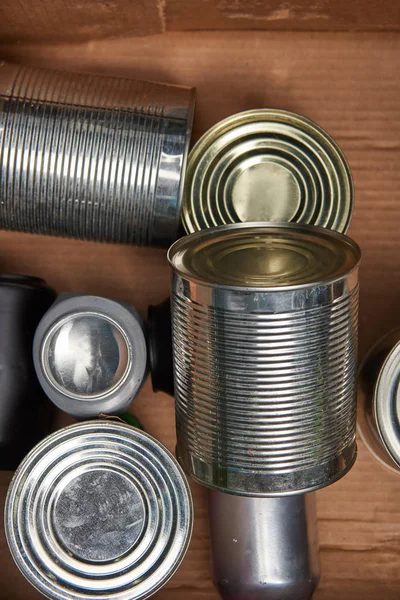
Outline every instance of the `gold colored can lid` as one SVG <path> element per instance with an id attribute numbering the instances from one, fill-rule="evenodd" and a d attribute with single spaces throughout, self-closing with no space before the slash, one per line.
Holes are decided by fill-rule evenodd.
<path id="1" fill-rule="evenodd" d="M 356 268 L 362 254 L 357 244 L 345 235 L 314 226 L 269 222 L 232 224 L 204 230 L 182 238 L 173 244 L 168 253 L 168 259 L 175 272 L 189 280 L 217 286 L 277 289 L 308 286 L 331 282 L 343 278 Z"/>
<path id="2" fill-rule="evenodd" d="M 262 109 L 238 113 L 218 123 L 204 134 L 193 148 L 189 156 L 183 197 L 182 218 L 187 234 L 203 229 L 229 223 L 264 221 L 306 223 L 345 233 L 350 223 L 353 207 L 353 186 L 350 169 L 345 157 L 335 141 L 320 127 L 305 117 L 283 110 Z"/>

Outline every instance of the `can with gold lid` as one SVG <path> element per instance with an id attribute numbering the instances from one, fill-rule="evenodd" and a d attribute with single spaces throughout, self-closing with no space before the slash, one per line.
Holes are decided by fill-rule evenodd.
<path id="1" fill-rule="evenodd" d="M 183 473 L 176 460 L 165 447 L 151 436 L 128 425 L 107 420 L 97 420 L 73 425 L 55 433 L 45 439 L 32 450 L 20 465 L 10 485 L 5 505 L 5 533 L 13 559 L 23 575 L 41 593 L 52 600 L 97 600 L 102 597 L 111 600 L 143 600 L 155 594 L 170 578 L 179 566 L 186 553 L 191 536 L 193 513 L 190 489 Z"/>
<path id="2" fill-rule="evenodd" d="M 193 148 L 189 156 L 184 191 L 182 210 L 183 224 L 188 234 L 202 229 L 229 223 L 259 221 L 294 222 L 312 224 L 346 233 L 351 218 L 353 207 L 353 185 L 349 166 L 345 157 L 335 141 L 320 127 L 305 117 L 284 110 L 268 109 L 258 109 L 235 114 L 218 123 L 205 133 Z"/>
<path id="3" fill-rule="evenodd" d="M 356 385 L 359 247 L 343 234 L 307 225 L 266 223 L 250 223 L 223 226 L 198 232 L 177 241 L 169 250 L 169 260 L 172 267 L 172 314 L 178 457 L 185 469 L 200 483 L 222 491 L 253 496 L 274 496 L 309 491 L 328 485 L 345 474 L 355 461 Z"/>

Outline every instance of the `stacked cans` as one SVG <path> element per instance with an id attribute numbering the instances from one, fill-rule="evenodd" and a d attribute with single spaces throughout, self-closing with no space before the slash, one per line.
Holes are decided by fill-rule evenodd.
<path id="1" fill-rule="evenodd" d="M 356 457 L 356 385 L 359 247 L 344 235 L 352 215 L 353 187 L 346 159 L 329 135 L 307 119 L 284 111 L 260 110 L 235 115 L 216 125 L 200 139 L 190 154 L 183 203 L 183 222 L 189 237 L 177 241 L 168 252 L 172 271 L 172 316 L 178 457 L 186 472 L 208 488 L 214 581 L 224 600 L 296 598 L 310 600 L 319 580 L 318 542 L 314 501 L 307 492 L 332 484 L 350 469 Z"/>

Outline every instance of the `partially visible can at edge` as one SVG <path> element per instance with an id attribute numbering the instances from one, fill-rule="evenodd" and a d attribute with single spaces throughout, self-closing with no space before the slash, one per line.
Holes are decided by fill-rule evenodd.
<path id="1" fill-rule="evenodd" d="M 96 296 L 76 294 L 61 294 L 57 300 L 40 321 L 35 334 L 33 346 L 33 358 L 37 376 L 46 394 L 57 407 L 78 419 L 97 417 L 101 413 L 115 414 L 126 411 L 146 380 L 148 370 L 146 328 L 144 320 L 132 305 Z"/>
<path id="2" fill-rule="evenodd" d="M 315 494 L 300 494 L 278 498 L 256 498 L 233 495 L 209 489 L 208 496 L 213 573 L 214 582 L 224 600 L 310 600 L 318 584 L 320 577 L 320 569 Z"/>
<path id="3" fill-rule="evenodd" d="M 190 491 L 186 479 L 177 462 L 164 446 L 149 435 L 130 426 L 110 421 L 93 421 L 70 426 L 51 435 L 32 450 L 19 467 L 9 487 L 5 509 L 5 529 L 7 541 L 14 561 L 24 576 L 40 592 L 53 600 L 94 600 L 104 596 L 111 600 L 142 600 L 156 593 L 173 575 L 185 555 L 191 536 L 193 511 Z"/>
<path id="4" fill-rule="evenodd" d="M 400 473 L 400 418 L 398 406 L 398 385 L 400 374 L 400 328 L 397 328 L 384 336 L 374 345 L 364 359 L 360 367 L 358 385 L 358 432 L 362 440 L 368 449 L 380 463 L 397 473 Z"/>
<path id="5" fill-rule="evenodd" d="M 193 119 L 195 95 L 193 89 L 120 78 L 46 70 L 0 62 L 0 217 L 0 228 L 94 240 L 144 245 L 167 246 L 176 239 L 180 220 L 180 209 L 184 175 Z"/>
<path id="6" fill-rule="evenodd" d="M 43 392 L 36 377 L 32 356 L 32 345 L 36 328 L 43 316 L 54 301 L 56 294 L 42 279 L 30 276 L 2 273 L 0 277 L 0 446 L 0 470 L 15 470 L 25 455 L 38 441 L 51 432 L 54 418 L 54 410 Z"/>
<path id="7" fill-rule="evenodd" d="M 177 456 L 186 471 L 202 484 L 222 491 L 253 496 L 273 496 L 309 491 L 328 485 L 345 474 L 356 459 L 356 386 L 359 248 L 352 240 L 338 233 L 315 227 L 290 224 L 254 223 L 230 225 L 201 231 L 181 239 L 170 248 L 168 256 L 172 269 L 172 312 L 177 438 Z"/>
<path id="8" fill-rule="evenodd" d="M 285 110 L 267 109 L 255 109 L 232 115 L 211 127 L 194 146 L 189 155 L 182 207 L 182 218 L 185 229 L 190 233 L 206 228 L 230 223 L 258 221 L 291 222 L 311 224 L 346 233 L 352 215 L 354 191 L 350 168 L 343 152 L 327 132 L 306 117 Z"/>

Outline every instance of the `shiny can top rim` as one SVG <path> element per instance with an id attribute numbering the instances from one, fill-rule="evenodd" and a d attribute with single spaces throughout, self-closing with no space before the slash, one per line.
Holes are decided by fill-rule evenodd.
<path id="1" fill-rule="evenodd" d="M 36 374 L 45 393 L 58 408 L 78 418 L 86 418 L 97 417 L 101 412 L 114 413 L 125 409 L 136 396 L 148 373 L 146 336 L 144 321 L 134 307 L 122 302 L 98 296 L 76 294 L 61 294 L 56 301 L 43 316 L 36 330 L 33 346 L 33 357 Z M 111 388 L 91 394 L 80 394 L 60 385 L 55 379 L 47 364 L 49 345 L 61 327 L 64 322 L 71 321 L 79 316 L 96 317 L 110 323 L 120 332 L 126 346 L 128 361 L 124 376 L 119 378 Z"/>
<path id="2" fill-rule="evenodd" d="M 334 283 L 347 277 L 358 268 L 361 257 L 361 251 L 357 243 L 343 234 L 319 227 L 294 223 L 260 222 L 251 223 L 238 223 L 202 230 L 181 238 L 172 245 L 168 252 L 168 261 L 173 271 L 182 278 L 200 285 L 230 289 L 252 291 L 283 291 L 301 289 Z M 284 256 L 278 256 L 277 270 L 265 276 L 265 282 L 260 279 L 245 276 L 243 280 L 226 277 L 222 270 L 218 273 L 216 269 L 217 263 L 211 252 L 207 258 L 207 265 L 215 272 L 209 273 L 203 264 L 200 269 L 193 266 L 193 260 L 188 260 L 189 266 L 185 262 L 188 254 L 191 259 L 190 252 L 196 258 L 196 249 L 202 251 L 209 246 L 220 244 L 223 251 L 223 240 L 229 241 L 238 235 L 254 246 L 256 238 L 263 234 L 266 242 L 271 232 L 295 241 L 305 239 L 312 240 L 309 248 L 318 247 L 316 241 L 320 240 L 334 249 L 336 244 L 341 250 L 343 261 L 338 263 L 336 271 L 328 268 L 320 273 L 316 270 L 312 275 L 301 280 L 301 269 L 305 267 L 296 257 L 297 271 L 296 277 L 300 277 L 297 281 L 293 278 L 279 281 L 281 275 L 279 271 L 282 260 L 290 259 L 293 253 L 285 248 Z M 218 250 L 222 258 L 219 264 L 224 265 L 225 255 Z M 248 263 L 254 257 L 249 255 Z M 299 249 L 300 259 L 303 250 Z M 270 249 L 266 250 L 268 258 Z"/>
<path id="3" fill-rule="evenodd" d="M 242 206 L 238 212 L 229 205 L 235 202 L 231 195 L 232 189 L 228 181 L 236 181 L 233 171 L 241 171 L 237 163 L 255 153 L 271 157 L 271 163 L 293 184 L 289 187 L 298 196 L 298 203 L 291 194 L 290 202 L 298 208 L 292 213 L 282 212 L 275 201 L 273 205 L 278 218 L 259 218 L 265 220 L 303 222 L 325 227 L 345 233 L 349 227 L 354 207 L 354 187 L 348 162 L 342 150 L 331 136 L 320 126 L 308 118 L 287 110 L 263 108 L 236 113 L 218 122 L 207 131 L 192 148 L 188 158 L 182 207 L 182 222 L 187 233 L 192 233 L 201 229 L 231 222 L 250 222 L 256 219 L 241 217 Z M 279 137 L 279 149 L 276 145 L 276 156 L 270 156 L 270 147 L 260 148 L 260 140 L 271 135 L 272 145 L 278 144 L 272 138 Z M 259 167 L 257 159 L 246 172 L 246 180 L 256 181 Z M 329 216 L 315 206 L 322 200 L 327 209 L 327 201 L 332 202 L 331 211 L 337 211 Z M 303 146 L 295 148 L 302 136 L 306 136 L 305 144 L 310 155 L 306 158 Z M 261 204 L 256 193 L 256 204 L 261 207 L 266 197 L 263 193 Z M 310 178 L 316 181 L 310 188 L 307 183 Z M 280 131 L 268 131 L 272 126 L 277 127 Z M 258 123 L 260 127 L 258 133 L 255 127 Z M 230 139 L 237 132 L 235 140 Z M 230 198 L 222 198 L 226 193 Z M 249 190 L 249 181 L 245 187 Z"/>
<path id="4" fill-rule="evenodd" d="M 382 442 L 390 457 L 398 468 L 400 468 L 400 436 L 399 432 L 400 424 L 400 406 L 398 398 L 398 383 L 400 372 L 400 341 L 398 341 L 389 352 L 379 372 L 374 391 L 373 398 L 373 408 L 376 419 L 376 424 L 378 432 Z"/>
<path id="5" fill-rule="evenodd" d="M 147 598 L 161 588 L 177 570 L 186 553 L 191 538 L 193 519 L 193 507 L 190 489 L 185 475 L 173 455 L 157 440 L 148 434 L 123 423 L 106 420 L 99 420 L 71 425 L 52 434 L 39 443 L 26 457 L 16 471 L 8 490 L 5 507 L 5 529 L 8 546 L 19 570 L 37 590 L 53 600 L 93 600 L 106 591 L 109 600 L 137 600 Z M 60 498 L 64 501 L 71 481 L 80 483 L 83 477 L 100 471 L 123 484 L 124 493 L 133 494 L 138 503 L 139 512 L 132 512 L 131 518 L 139 516 L 141 520 L 140 529 L 118 555 L 99 558 L 72 552 L 69 543 L 74 541 L 56 519 Z M 97 550 L 90 547 L 91 541 L 85 551 Z M 110 508 L 109 513 L 114 520 L 114 511 Z M 121 495 L 120 509 L 124 506 Z M 80 504 L 79 498 L 72 509 Z M 96 519 L 103 516 L 101 510 Z M 124 526 L 121 531 L 130 529 Z"/>

